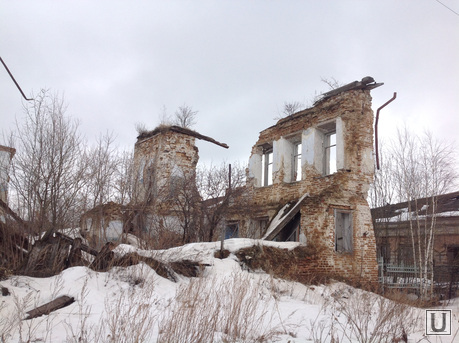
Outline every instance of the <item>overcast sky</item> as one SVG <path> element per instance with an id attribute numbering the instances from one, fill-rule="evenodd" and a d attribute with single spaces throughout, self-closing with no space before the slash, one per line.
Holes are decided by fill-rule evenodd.
<path id="1" fill-rule="evenodd" d="M 207 142 L 198 142 L 202 162 L 247 161 L 260 131 L 274 124 L 285 102 L 298 101 L 310 106 L 314 95 L 329 90 L 322 78 L 335 79 L 344 84 L 369 76 L 385 85 L 372 91 L 374 112 L 397 92 L 397 99 L 381 111 L 380 134 L 383 138 L 389 137 L 404 123 L 416 133 L 429 128 L 436 137 L 452 141 L 456 139 L 459 123 L 459 16 L 435 0 L 352 1 L 106 1 L 0 1 L 0 55 L 7 64 L 25 93 L 30 96 L 44 88 L 63 94 L 68 105 L 67 114 L 80 120 L 80 129 L 90 145 L 101 132 L 114 132 L 119 149 L 133 149 L 136 138 L 135 123 L 143 123 L 151 129 L 158 125 L 164 106 L 171 116 L 180 105 L 186 104 L 198 112 L 195 130 L 231 146 L 227 150 Z M 22 120 L 22 97 L 4 69 L 0 65 L 0 127 L 3 132 L 13 129 L 15 119 Z M 444 4 L 459 13 L 459 0 L 442 0 Z"/>

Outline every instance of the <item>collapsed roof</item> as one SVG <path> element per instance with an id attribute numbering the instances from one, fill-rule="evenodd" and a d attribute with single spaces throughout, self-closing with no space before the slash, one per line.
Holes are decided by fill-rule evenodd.
<path id="1" fill-rule="evenodd" d="M 336 95 L 345 91 L 356 90 L 371 90 L 380 86 L 384 84 L 385 83 L 376 83 L 374 79 L 372 77 L 368 76 L 361 79 L 363 80 L 360 81 L 355 81 L 322 94 L 322 98 L 317 101 L 316 104 L 324 100 Z"/>
<path id="2" fill-rule="evenodd" d="M 160 133 L 164 133 L 169 131 L 183 134 L 194 137 L 201 140 L 207 141 L 227 149 L 230 147 L 226 143 L 222 143 L 210 137 L 201 134 L 193 130 L 186 128 L 178 126 L 172 125 L 171 126 L 165 125 L 161 125 L 151 131 L 147 131 L 141 132 L 137 138 L 137 142 L 139 142 L 154 136 Z"/>
<path id="3" fill-rule="evenodd" d="M 417 199 L 410 202 L 403 202 L 395 204 L 389 204 L 385 206 L 372 209 L 371 212 L 374 220 L 397 218 L 403 213 L 407 212 L 410 207 L 414 212 L 417 208 L 418 216 L 428 215 L 432 215 L 432 197 L 428 197 L 426 198 Z M 459 191 L 435 196 L 436 204 L 435 213 L 440 216 L 459 216 Z"/>

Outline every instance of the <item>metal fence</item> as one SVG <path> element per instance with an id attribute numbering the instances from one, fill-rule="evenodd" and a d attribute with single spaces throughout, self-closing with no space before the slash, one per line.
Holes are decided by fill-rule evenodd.
<path id="1" fill-rule="evenodd" d="M 384 288 L 412 289 L 418 289 L 420 286 L 420 280 L 417 276 L 417 270 L 416 266 L 386 264 L 381 256 L 378 260 L 379 278 L 379 284 Z"/>
<path id="2" fill-rule="evenodd" d="M 441 297 L 449 299 L 459 296 L 459 266 L 455 265 L 450 265 L 448 266 L 438 266 L 434 268 L 434 275 L 435 293 L 440 295 Z"/>
<path id="3" fill-rule="evenodd" d="M 428 273 L 427 278 L 420 279 L 417 274 L 418 271 L 416 266 L 400 264 L 400 265 L 385 263 L 383 257 L 378 257 L 379 283 L 384 291 L 386 289 L 398 289 L 415 290 L 420 289 L 421 283 L 430 284 L 431 272 Z M 450 299 L 459 295 L 459 267 L 454 265 L 452 266 L 438 266 L 434 267 L 434 282 L 433 289 L 435 294 L 442 298 Z"/>

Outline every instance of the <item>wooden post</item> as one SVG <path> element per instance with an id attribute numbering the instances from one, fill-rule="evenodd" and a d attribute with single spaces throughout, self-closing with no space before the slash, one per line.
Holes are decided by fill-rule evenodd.
<path id="1" fill-rule="evenodd" d="M 67 296 L 63 296 L 59 297 L 43 305 L 29 311 L 27 313 L 28 316 L 25 318 L 26 320 L 35 318 L 44 315 L 46 315 L 54 311 L 67 306 L 73 303 L 75 298 Z"/>

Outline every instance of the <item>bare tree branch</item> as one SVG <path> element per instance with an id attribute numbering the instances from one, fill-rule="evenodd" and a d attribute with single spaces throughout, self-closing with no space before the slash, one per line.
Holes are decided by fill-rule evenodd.
<path id="1" fill-rule="evenodd" d="M 193 127 L 196 123 L 196 116 L 198 112 L 192 110 L 192 107 L 188 106 L 185 104 L 181 106 L 180 106 L 175 113 L 175 117 L 174 124 L 181 127 L 185 128 L 189 128 Z"/>

